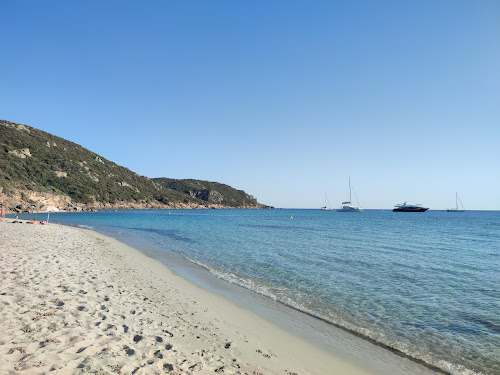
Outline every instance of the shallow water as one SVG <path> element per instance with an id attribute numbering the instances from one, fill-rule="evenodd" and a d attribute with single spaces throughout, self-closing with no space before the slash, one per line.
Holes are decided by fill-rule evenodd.
<path id="1" fill-rule="evenodd" d="M 156 257 L 187 259 L 202 266 L 218 277 L 294 308 L 362 335 L 395 350 L 454 374 L 484 373 L 500 375 L 500 212 L 468 211 L 461 213 L 430 211 L 423 213 L 402 213 L 368 210 L 363 213 L 339 213 L 331 211 L 307 210 L 127 210 L 115 212 L 64 214 L 51 214 L 51 221 L 90 227 L 141 248 L 154 250 Z"/>

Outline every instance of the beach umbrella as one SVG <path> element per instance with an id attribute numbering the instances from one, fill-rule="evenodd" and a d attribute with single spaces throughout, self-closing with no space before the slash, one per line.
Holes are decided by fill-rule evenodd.
<path id="1" fill-rule="evenodd" d="M 60 210 L 57 207 L 48 205 L 46 205 L 41 207 L 40 211 L 47 212 L 48 214 L 47 221 L 47 225 L 49 222 L 49 218 L 50 212 L 57 212 Z"/>

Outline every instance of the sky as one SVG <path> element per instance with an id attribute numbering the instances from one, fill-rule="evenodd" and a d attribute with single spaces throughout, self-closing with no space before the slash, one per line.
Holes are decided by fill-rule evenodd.
<path id="1" fill-rule="evenodd" d="M 84 1 L 0 1 L 2 20 L 0 36 L 0 119 L 29 125 L 69 140 L 146 177 L 191 178 L 221 182 L 246 191 L 262 203 L 282 208 L 319 208 L 324 204 L 325 192 L 332 207 L 336 208 L 349 197 L 349 176 L 362 207 L 388 209 L 400 202 L 419 203 L 436 210 L 454 207 L 456 191 L 467 209 L 500 210 L 500 0 L 396 0 L 310 1 L 296 0 Z"/>

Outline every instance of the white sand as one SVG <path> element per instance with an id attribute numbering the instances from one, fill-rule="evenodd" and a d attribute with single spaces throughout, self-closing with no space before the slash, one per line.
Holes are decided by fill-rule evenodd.
<path id="1" fill-rule="evenodd" d="M 206 291 L 175 275 L 164 265 L 115 240 L 90 231 L 55 225 L 12 224 L 8 219 L 0 225 L 0 374 L 78 374 L 82 373 L 115 374 L 200 374 L 217 372 L 227 374 L 366 374 L 365 370 L 334 356 L 283 330 L 252 313 L 239 307 L 222 297 Z"/>

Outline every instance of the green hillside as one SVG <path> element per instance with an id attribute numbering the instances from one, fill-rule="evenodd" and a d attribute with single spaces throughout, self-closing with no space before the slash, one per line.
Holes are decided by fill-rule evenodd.
<path id="1" fill-rule="evenodd" d="M 83 209 L 90 209 L 114 207 L 125 208 L 129 207 L 140 208 L 184 207 L 201 208 L 215 204 L 219 206 L 240 207 L 257 204 L 256 200 L 249 200 L 247 194 L 225 185 L 187 179 L 187 186 L 214 184 L 225 188 L 203 194 L 194 194 L 186 193 L 185 189 L 171 188 L 160 179 L 153 180 L 139 175 L 104 158 L 70 141 L 28 126 L 0 120 L 0 200 L 11 202 L 17 201 L 17 206 L 36 208 L 35 204 L 26 195 L 30 192 L 44 193 L 44 197 L 54 196 L 69 197 L 70 203 Z"/>

